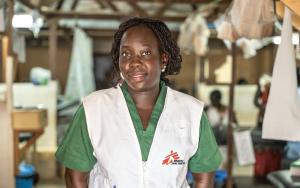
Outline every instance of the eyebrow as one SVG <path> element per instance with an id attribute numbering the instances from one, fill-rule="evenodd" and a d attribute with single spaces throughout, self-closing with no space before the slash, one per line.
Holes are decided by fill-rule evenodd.
<path id="1" fill-rule="evenodd" d="M 126 45 L 120 45 L 121 48 L 130 48 L 132 46 L 128 45 L 124 44 Z M 143 47 L 154 47 L 152 45 L 148 44 L 142 44 Z"/>

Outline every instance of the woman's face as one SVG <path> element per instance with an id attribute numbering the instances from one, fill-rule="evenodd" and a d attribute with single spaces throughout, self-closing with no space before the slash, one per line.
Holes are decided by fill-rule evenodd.
<path id="1" fill-rule="evenodd" d="M 139 92 L 148 91 L 159 87 L 160 76 L 162 67 L 162 57 L 159 51 L 159 44 L 157 39 L 155 35 L 152 30 L 143 25 L 139 25 L 128 29 L 124 34 L 121 40 L 120 46 L 119 65 L 120 71 L 123 75 L 124 79 L 128 85 L 130 90 Z"/>

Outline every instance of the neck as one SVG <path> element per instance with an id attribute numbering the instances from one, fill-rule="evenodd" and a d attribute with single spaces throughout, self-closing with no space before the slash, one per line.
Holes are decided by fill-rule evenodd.
<path id="1" fill-rule="evenodd" d="M 134 91 L 129 88 L 128 89 L 129 93 L 130 93 L 133 100 L 135 104 L 138 109 L 152 109 L 156 102 L 157 98 L 159 94 L 159 84 L 158 86 L 153 89 L 152 89 L 148 91 Z"/>

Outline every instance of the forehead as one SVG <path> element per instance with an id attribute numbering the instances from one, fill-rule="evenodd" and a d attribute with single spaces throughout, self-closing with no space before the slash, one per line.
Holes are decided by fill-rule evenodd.
<path id="1" fill-rule="evenodd" d="M 156 36 L 152 30 L 146 26 L 144 25 L 137 25 L 139 26 L 134 26 L 128 29 L 127 30 L 123 35 L 121 41 L 121 45 L 129 45 L 136 42 L 147 45 L 153 45 L 158 46 L 158 40 Z"/>

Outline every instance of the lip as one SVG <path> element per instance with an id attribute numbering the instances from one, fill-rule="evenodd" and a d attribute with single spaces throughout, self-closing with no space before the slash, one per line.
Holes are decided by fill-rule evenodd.
<path id="1" fill-rule="evenodd" d="M 135 81 L 141 81 L 146 77 L 146 73 L 142 72 L 132 72 L 134 73 L 129 73 L 128 76 L 129 79 Z"/>

